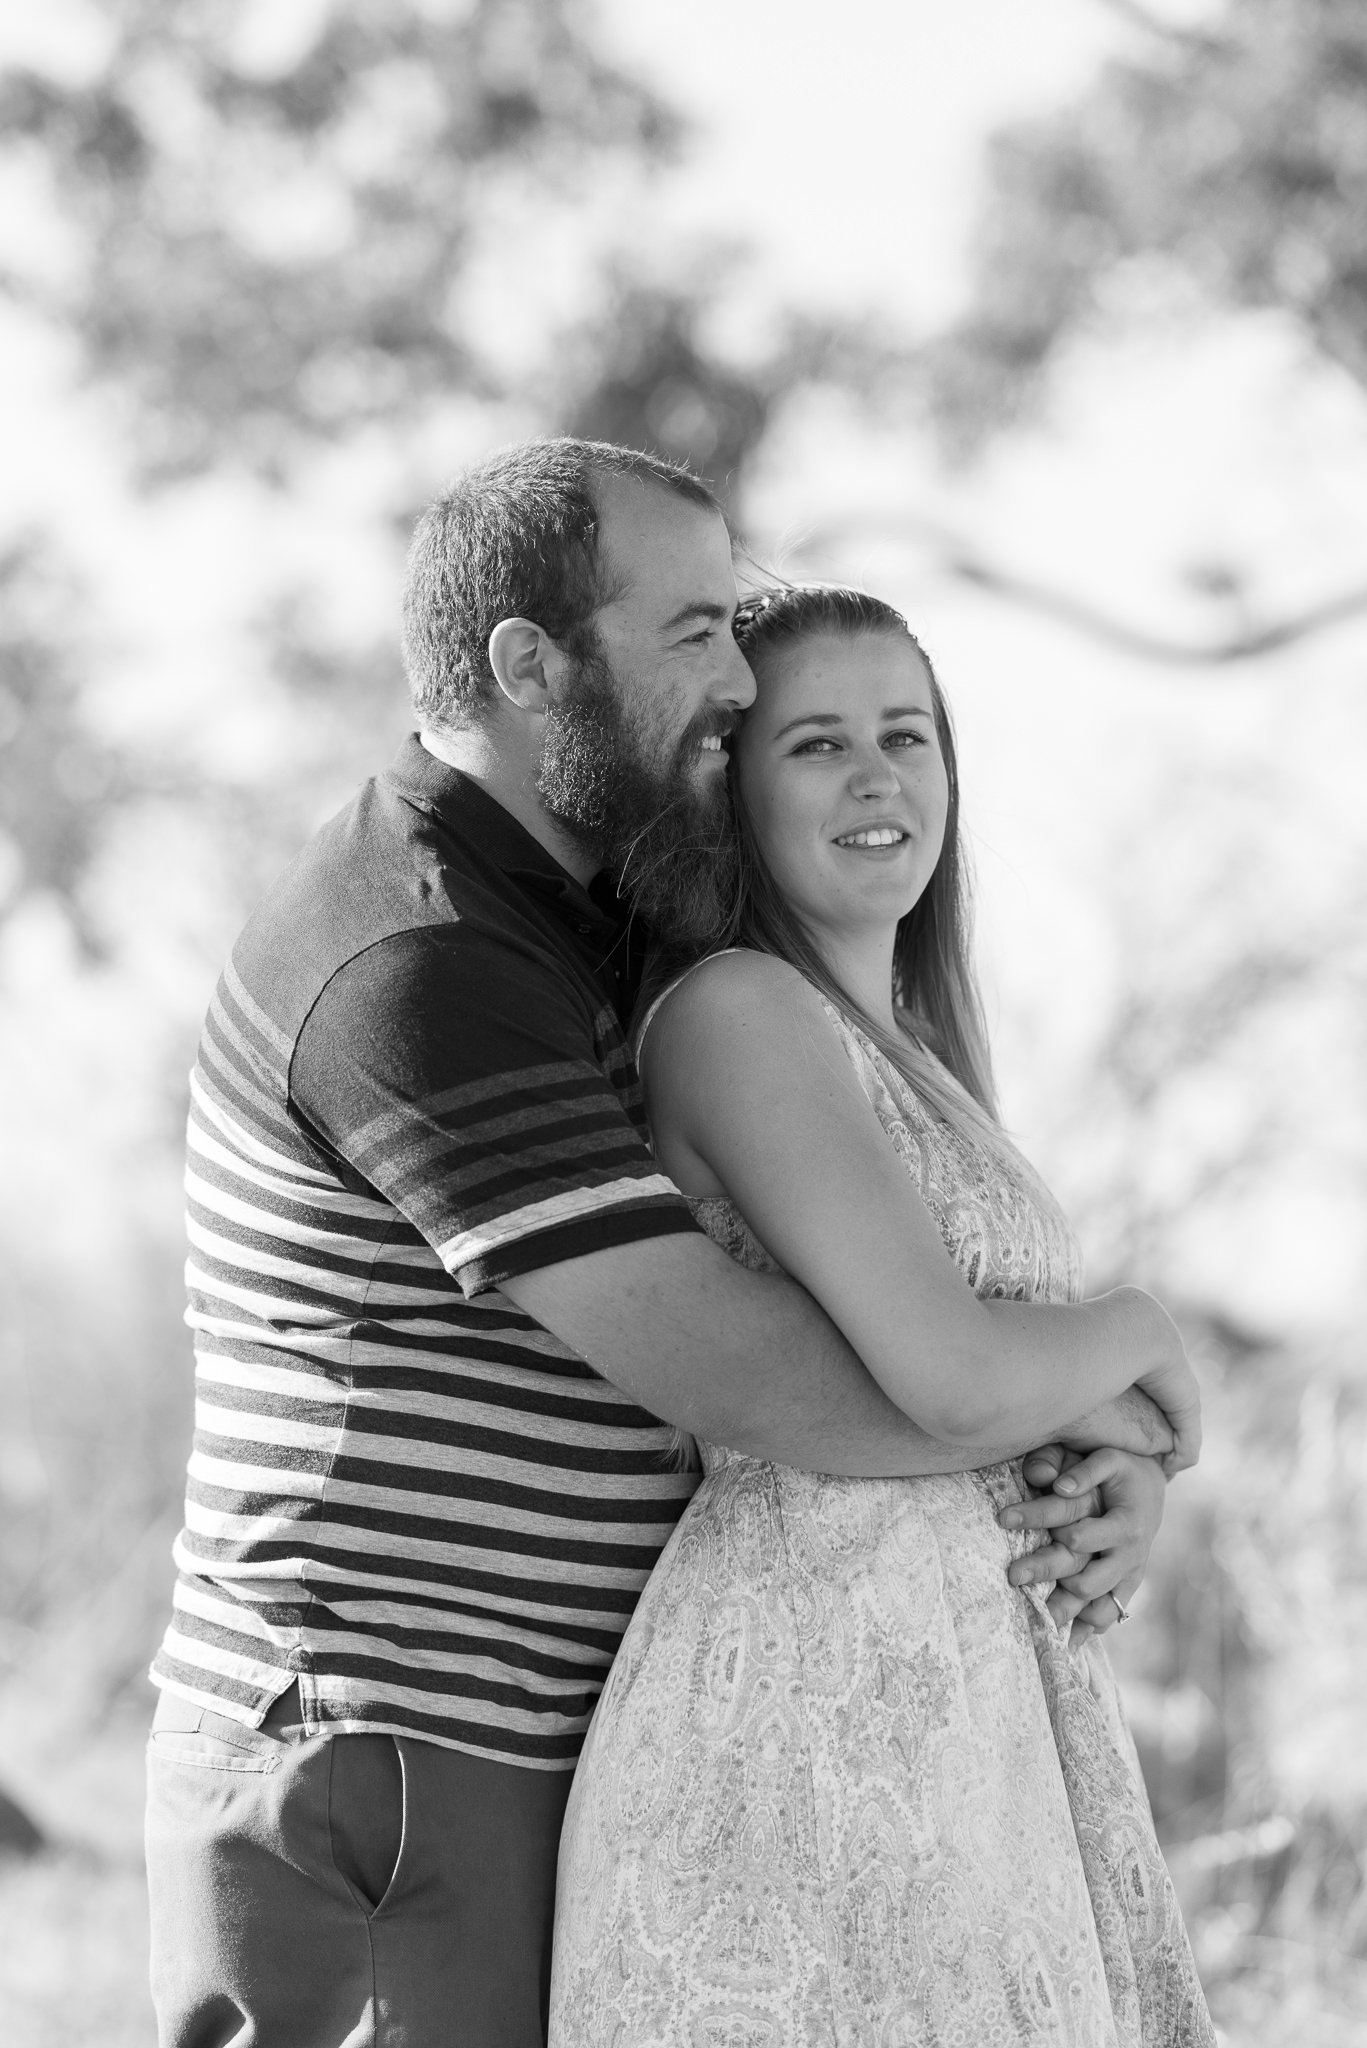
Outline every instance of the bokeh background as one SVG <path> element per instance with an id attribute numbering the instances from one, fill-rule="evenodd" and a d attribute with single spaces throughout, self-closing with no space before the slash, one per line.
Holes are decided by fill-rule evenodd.
<path id="1" fill-rule="evenodd" d="M 1361 1329 L 1367 1243 L 1367 802 L 1367 9 L 1353 0 L 240 0 L 9 0 L 0 10 L 0 1104 L 0 2036 L 10 2048 L 151 2048 L 138 1834 L 148 1655 L 164 1619 L 192 1397 L 180 1302 L 179 1142 L 193 1041 L 223 955 L 266 881 L 406 729 L 394 618 L 410 517 L 449 471 L 510 437 L 573 429 L 682 455 L 719 484 L 756 558 L 794 574 L 861 580 L 903 606 L 935 657 L 961 726 L 986 984 L 1009 1122 L 1071 1207 L 1088 1248 L 1090 1285 L 1142 1281 L 1179 1313 L 1209 1392 L 1206 1461 L 1173 1488 L 1165 1537 L 1116 1660 L 1221 2037 L 1240 2048 L 1367 2041 L 1367 1414 Z"/>

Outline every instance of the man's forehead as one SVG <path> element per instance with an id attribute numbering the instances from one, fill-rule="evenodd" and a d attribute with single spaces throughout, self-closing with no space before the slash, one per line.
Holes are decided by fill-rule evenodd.
<path id="1" fill-rule="evenodd" d="M 649 478 L 612 475 L 594 480 L 594 494 L 599 513 L 599 550 L 609 594 L 605 610 L 621 605 L 669 617 L 689 602 L 735 605 L 730 536 L 721 512 L 693 503 Z"/>

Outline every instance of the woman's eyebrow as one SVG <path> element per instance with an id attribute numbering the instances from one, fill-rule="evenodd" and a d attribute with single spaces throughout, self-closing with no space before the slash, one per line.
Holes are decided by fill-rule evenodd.
<path id="1" fill-rule="evenodd" d="M 788 723 L 774 735 L 775 739 L 780 739 L 800 725 L 811 724 L 826 726 L 837 726 L 843 722 L 840 714 L 824 713 L 802 714 Z"/>
<path id="2" fill-rule="evenodd" d="M 775 740 L 781 739 L 800 725 L 838 726 L 844 722 L 839 713 L 814 713 L 801 715 L 788 723 L 774 735 Z M 894 706 L 884 710 L 880 716 L 886 721 L 911 717 L 931 719 L 934 713 L 922 706 Z"/>

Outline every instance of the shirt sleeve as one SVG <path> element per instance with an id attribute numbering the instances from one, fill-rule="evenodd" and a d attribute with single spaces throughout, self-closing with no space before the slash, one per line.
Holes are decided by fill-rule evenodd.
<path id="1" fill-rule="evenodd" d="M 686 1202 L 650 1154 L 633 1062 L 608 1003 L 595 1016 L 588 993 L 553 963 L 460 923 L 398 933 L 350 961 L 325 988 L 299 1035 L 291 1068 L 290 1105 L 333 1152 L 420 1231 L 468 1298 L 527 1271 L 633 1241 L 696 1229 Z"/>

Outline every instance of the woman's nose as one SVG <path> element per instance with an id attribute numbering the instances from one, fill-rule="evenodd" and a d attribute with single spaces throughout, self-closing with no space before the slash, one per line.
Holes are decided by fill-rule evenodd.
<path id="1" fill-rule="evenodd" d="M 861 752 L 853 763 L 851 773 L 851 788 L 853 793 L 863 798 L 887 797 L 899 793 L 900 785 L 893 765 L 881 748 L 871 748 Z"/>

